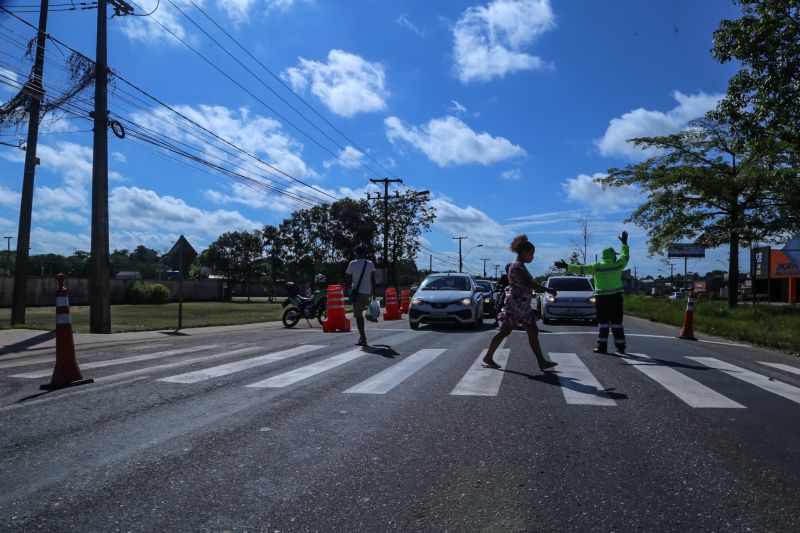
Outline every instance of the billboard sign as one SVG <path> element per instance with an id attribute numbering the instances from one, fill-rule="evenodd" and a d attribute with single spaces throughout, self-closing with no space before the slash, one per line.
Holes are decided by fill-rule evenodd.
<path id="1" fill-rule="evenodd" d="M 673 257 L 694 258 L 705 258 L 705 247 L 691 243 L 673 243 L 668 246 L 668 257 L 673 258 Z"/>
<path id="2" fill-rule="evenodd" d="M 800 234 L 791 239 L 781 250 L 771 250 L 770 259 L 770 273 L 772 278 L 785 278 L 800 277 Z"/>
<path id="3" fill-rule="evenodd" d="M 705 292 L 706 290 L 706 281 L 694 281 L 694 285 L 693 290 L 696 292 Z"/>
<path id="4" fill-rule="evenodd" d="M 770 247 L 759 247 L 751 249 L 751 266 L 750 271 L 752 279 L 769 279 L 770 271 Z"/>

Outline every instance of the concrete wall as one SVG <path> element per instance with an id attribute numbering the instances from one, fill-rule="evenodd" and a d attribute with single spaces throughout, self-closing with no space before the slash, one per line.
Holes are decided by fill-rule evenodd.
<path id="1" fill-rule="evenodd" d="M 183 281 L 183 295 L 184 301 L 206 301 L 223 300 L 223 280 L 202 280 L 200 281 Z M 29 278 L 27 285 L 27 305 L 33 307 L 54 305 L 57 282 L 54 278 Z M 89 305 L 89 280 L 85 278 L 71 278 L 66 281 L 71 305 Z M 132 280 L 111 280 L 111 304 L 126 304 L 127 289 L 136 281 Z M 0 277 L 0 307 L 11 307 L 13 294 L 13 277 Z M 178 280 L 173 280 L 157 282 L 169 287 L 170 293 L 170 301 L 178 301 Z"/>

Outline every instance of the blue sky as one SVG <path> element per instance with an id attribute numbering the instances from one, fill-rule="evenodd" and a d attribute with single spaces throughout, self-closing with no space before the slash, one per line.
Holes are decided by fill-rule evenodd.
<path id="1" fill-rule="evenodd" d="M 109 20 L 109 66 L 120 75 L 247 153 L 225 145 L 200 142 L 194 128 L 118 80 L 109 97 L 112 116 L 185 143 L 226 167 L 263 181 L 267 163 L 289 175 L 271 178 L 292 196 L 253 190 L 222 174 L 187 168 L 130 137 L 109 139 L 111 248 L 132 248 L 140 243 L 164 251 L 183 233 L 200 250 L 223 231 L 254 229 L 281 221 L 301 198 L 362 197 L 370 190 L 368 177 L 400 177 L 409 188 L 430 190 L 439 216 L 432 232 L 425 235 L 419 262 L 442 270 L 455 262 L 458 247 L 452 236 L 467 236 L 464 252 L 481 243 L 465 259 L 468 270 L 482 272 L 481 258 L 488 258 L 489 271 L 512 258 L 506 247 L 516 233 L 527 233 L 538 249 L 532 272 L 544 272 L 554 259 L 570 255 L 582 215 L 593 220 L 590 256 L 616 241 L 623 228 L 631 232 L 632 260 L 641 275 L 669 272 L 669 268 L 646 255 L 646 233 L 622 222 L 642 198 L 635 189 L 601 191 L 591 178 L 646 156 L 625 143 L 626 138 L 675 132 L 716 104 L 736 66 L 719 64 L 710 56 L 712 33 L 722 18 L 736 18 L 739 10 L 728 0 L 650 2 L 604 1 L 495 0 L 491 2 L 328 2 L 321 0 L 193 0 L 281 80 L 281 84 L 222 34 L 189 0 L 162 0 L 150 17 L 114 17 Z M 43 123 L 36 183 L 31 252 L 71 253 L 90 244 L 91 123 L 73 116 Z M 0 20 L 0 97 L 9 99 L 29 68 L 19 43 L 35 36 L 33 31 L 7 15 Z M 3 146 L 0 150 L 0 232 L 16 236 L 23 151 Z M 95 10 L 51 12 L 47 32 L 90 57 L 94 57 Z M 64 62 L 67 53 L 49 42 L 45 78 L 56 88 L 65 85 Z M 302 115 L 296 113 L 214 44 L 177 7 L 190 16 Z M 688 267 L 701 272 L 722 267 L 728 253 L 720 249 Z M 253 94 L 242 90 L 156 24 L 158 20 Z M 157 0 L 138 0 L 136 13 L 152 12 Z M 15 145 L 25 134 L 4 130 L 2 141 Z M 286 89 L 301 95 L 335 130 Z M 11 8 L 35 25 L 38 15 Z M 27 0 L 7 0 L 6 6 L 36 4 Z"/>

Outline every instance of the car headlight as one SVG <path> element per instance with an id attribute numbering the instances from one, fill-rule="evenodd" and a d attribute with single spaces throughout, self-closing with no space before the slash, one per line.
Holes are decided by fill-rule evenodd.
<path id="1" fill-rule="evenodd" d="M 485 298 L 484 299 L 484 303 L 491 303 L 491 298 L 487 297 Z"/>
<path id="2" fill-rule="evenodd" d="M 588 299 L 588 303 L 590 303 L 594 304 L 596 302 L 596 298 L 593 296 L 589 298 Z"/>
<path id="3" fill-rule="evenodd" d="M 472 304 L 473 303 L 472 299 L 468 298 L 465 298 L 459 301 L 459 302 L 461 305 L 468 306 Z"/>
<path id="4" fill-rule="evenodd" d="M 556 301 L 556 297 L 550 294 L 547 294 L 546 299 L 547 302 L 551 302 L 551 303 Z"/>
<path id="5" fill-rule="evenodd" d="M 421 298 L 412 298 L 411 300 L 411 304 L 414 305 L 421 305 L 423 302 Z"/>

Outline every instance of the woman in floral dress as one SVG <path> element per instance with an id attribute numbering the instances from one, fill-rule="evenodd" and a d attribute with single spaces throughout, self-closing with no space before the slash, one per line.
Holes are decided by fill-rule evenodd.
<path id="1" fill-rule="evenodd" d="M 487 352 L 483 360 L 484 367 L 497 369 L 501 367 L 493 360 L 493 356 L 500 344 L 512 331 L 517 324 L 524 327 L 528 335 L 529 343 L 542 371 L 557 365 L 557 363 L 545 359 L 539 344 L 536 312 L 531 307 L 532 292 L 547 292 L 555 296 L 557 290 L 544 287 L 535 282 L 524 265 L 533 261 L 535 248 L 525 235 L 518 235 L 511 243 L 510 249 L 517 254 L 516 260 L 510 264 L 508 271 L 509 285 L 506 289 L 506 297 L 504 306 L 497 318 L 500 325 L 500 331 L 492 338 Z"/>

